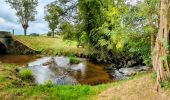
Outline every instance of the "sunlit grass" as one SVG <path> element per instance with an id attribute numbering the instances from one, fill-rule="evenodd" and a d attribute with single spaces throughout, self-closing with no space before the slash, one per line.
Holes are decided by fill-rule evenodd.
<path id="1" fill-rule="evenodd" d="M 87 55 L 88 52 L 89 51 L 83 48 L 77 48 L 77 42 L 75 41 L 65 41 L 60 38 L 54 38 L 43 36 L 36 36 L 38 37 L 30 36 L 16 36 L 16 38 L 20 40 L 26 44 L 27 45 L 33 48 L 34 49 L 42 52 L 42 54 L 49 55 L 79 55 L 84 54 L 82 55 Z"/>

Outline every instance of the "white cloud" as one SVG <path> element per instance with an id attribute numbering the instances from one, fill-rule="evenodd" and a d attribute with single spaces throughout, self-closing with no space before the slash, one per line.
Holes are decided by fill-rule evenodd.
<path id="1" fill-rule="evenodd" d="M 6 22 L 5 19 L 0 17 L 0 24 L 4 24 Z"/>

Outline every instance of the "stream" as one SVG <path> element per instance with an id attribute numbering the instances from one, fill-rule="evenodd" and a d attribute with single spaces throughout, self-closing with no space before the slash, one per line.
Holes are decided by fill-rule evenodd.
<path id="1" fill-rule="evenodd" d="M 109 75 L 110 74 L 106 72 L 108 71 L 103 68 L 109 64 L 102 64 L 96 63 L 90 60 L 83 58 L 79 58 L 80 62 L 81 63 L 75 64 L 71 64 L 69 60 L 69 57 L 64 56 L 48 57 L 29 56 L 25 55 L 1 55 L 0 57 L 0 61 L 4 63 L 12 64 L 16 64 L 21 66 L 23 70 L 23 68 L 27 68 L 31 69 L 33 73 L 35 78 L 35 82 L 38 84 L 43 84 L 50 80 L 52 83 L 62 85 L 66 85 L 85 84 L 93 85 L 100 84 L 110 82 L 112 81 Z"/>

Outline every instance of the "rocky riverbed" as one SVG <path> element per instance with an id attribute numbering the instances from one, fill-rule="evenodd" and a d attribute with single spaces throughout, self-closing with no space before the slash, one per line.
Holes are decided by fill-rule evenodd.
<path id="1" fill-rule="evenodd" d="M 114 63 L 113 65 L 105 67 L 106 71 L 107 69 L 109 74 L 110 73 L 111 78 L 115 80 L 119 80 L 128 79 L 129 77 L 134 75 L 139 72 L 149 71 L 150 68 L 146 66 L 142 65 L 139 65 L 127 68 L 118 68 L 114 67 L 115 65 Z"/>

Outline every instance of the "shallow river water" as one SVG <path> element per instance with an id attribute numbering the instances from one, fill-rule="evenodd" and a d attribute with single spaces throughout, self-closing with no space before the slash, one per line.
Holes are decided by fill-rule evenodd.
<path id="1" fill-rule="evenodd" d="M 69 59 L 69 58 L 65 56 L 47 57 L 28 56 L 26 55 L 1 55 L 0 57 L 0 61 L 5 63 L 14 64 L 20 65 L 22 68 L 27 68 L 31 69 L 35 77 L 35 82 L 38 84 L 43 84 L 50 80 L 52 82 L 55 84 L 65 85 L 66 84 L 88 84 L 92 85 L 104 83 L 111 82 L 111 80 L 108 73 L 107 72 L 104 68 L 104 66 L 107 66 L 107 64 L 100 64 L 94 63 L 94 62 L 83 58 L 79 58 L 80 62 L 81 63 L 75 64 L 70 64 Z"/>

